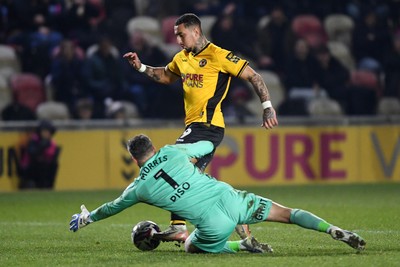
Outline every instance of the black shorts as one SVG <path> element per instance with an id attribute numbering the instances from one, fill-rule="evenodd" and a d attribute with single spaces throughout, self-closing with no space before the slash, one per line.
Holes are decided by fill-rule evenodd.
<path id="1" fill-rule="evenodd" d="M 224 136 L 224 128 L 211 125 L 203 123 L 193 123 L 188 125 L 185 130 L 180 137 L 176 140 L 176 144 L 193 143 L 204 140 L 212 142 L 214 146 L 214 150 L 209 154 L 206 155 L 200 159 L 199 158 L 196 164 L 200 169 L 204 171 L 204 170 L 212 159 L 216 148 L 222 141 Z"/>

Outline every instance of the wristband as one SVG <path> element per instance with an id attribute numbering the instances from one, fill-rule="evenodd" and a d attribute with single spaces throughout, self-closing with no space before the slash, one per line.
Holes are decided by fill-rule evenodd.
<path id="1" fill-rule="evenodd" d="M 264 109 L 272 107 L 271 101 L 267 100 L 269 101 L 264 101 L 262 104 L 263 109 Z"/>
<path id="2" fill-rule="evenodd" d="M 142 73 L 147 69 L 147 67 L 145 64 L 141 64 L 141 67 L 137 70 Z"/>

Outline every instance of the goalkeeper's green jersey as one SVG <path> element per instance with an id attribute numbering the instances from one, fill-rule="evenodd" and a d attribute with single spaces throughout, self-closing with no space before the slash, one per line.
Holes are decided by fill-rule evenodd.
<path id="1" fill-rule="evenodd" d="M 190 221 L 194 224 L 218 201 L 225 192 L 233 189 L 231 186 L 199 171 L 197 167 L 189 161 L 192 158 L 198 158 L 210 153 L 213 149 L 213 144 L 208 141 L 200 141 L 192 144 L 181 144 L 164 146 L 141 167 L 140 174 L 125 190 L 120 197 L 110 202 L 104 204 L 92 212 L 90 216 L 93 221 L 97 221 L 116 214 L 129 207 L 140 202 L 156 206 L 174 213 Z"/>

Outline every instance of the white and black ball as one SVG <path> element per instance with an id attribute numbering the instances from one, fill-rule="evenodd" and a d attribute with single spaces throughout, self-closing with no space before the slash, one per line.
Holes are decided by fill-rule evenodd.
<path id="1" fill-rule="evenodd" d="M 161 231 L 159 227 L 155 222 L 149 221 L 141 221 L 134 226 L 132 230 L 131 237 L 133 244 L 140 250 L 144 251 L 148 251 L 156 249 L 159 245 L 160 244 L 160 240 L 153 238 L 153 234 Z"/>

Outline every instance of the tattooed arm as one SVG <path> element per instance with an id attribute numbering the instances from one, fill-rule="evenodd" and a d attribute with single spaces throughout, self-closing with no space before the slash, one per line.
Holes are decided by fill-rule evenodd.
<path id="1" fill-rule="evenodd" d="M 133 52 L 127 52 L 123 57 L 127 59 L 130 64 L 137 70 L 144 73 L 146 75 L 151 79 L 157 82 L 165 84 L 170 84 L 174 82 L 180 78 L 180 77 L 173 73 L 166 67 L 157 67 L 147 66 L 141 63 L 141 62 L 137 54 Z"/>
<path id="2" fill-rule="evenodd" d="M 264 81 L 260 75 L 254 70 L 250 66 L 246 66 L 246 67 L 240 77 L 242 79 L 247 81 L 251 83 L 253 88 L 259 97 L 262 104 L 266 102 L 266 101 L 270 101 L 270 96 L 266 85 Z M 263 109 L 263 122 L 261 126 L 267 129 L 271 129 L 279 124 L 276 117 L 276 113 L 273 107 L 271 106 Z"/>

